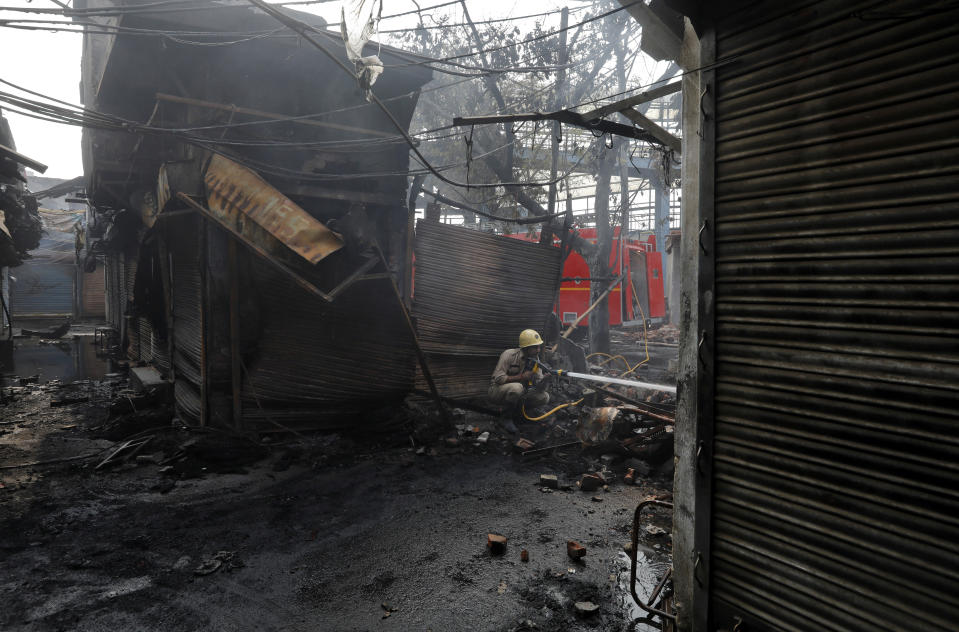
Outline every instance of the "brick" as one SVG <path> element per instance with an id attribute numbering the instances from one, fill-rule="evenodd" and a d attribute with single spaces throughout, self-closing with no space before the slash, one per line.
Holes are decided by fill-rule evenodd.
<path id="1" fill-rule="evenodd" d="M 525 438 L 520 438 L 514 445 L 518 451 L 524 451 L 529 450 L 535 447 L 535 443 Z"/>
<path id="2" fill-rule="evenodd" d="M 491 554 L 498 555 L 503 554 L 505 551 L 507 543 L 507 538 L 501 535 L 489 533 L 487 539 L 487 546 L 490 550 Z"/>
<path id="3" fill-rule="evenodd" d="M 599 489 L 604 485 L 604 481 L 598 476 L 594 474 L 584 474 L 579 483 L 580 489 L 585 492 L 590 492 Z"/>
<path id="4" fill-rule="evenodd" d="M 551 489 L 558 489 L 559 485 L 558 481 L 558 477 L 556 475 L 540 474 L 540 486 L 547 487 Z"/>
<path id="5" fill-rule="evenodd" d="M 567 554 L 571 559 L 578 560 L 586 556 L 587 549 L 576 541 L 571 540 L 567 542 Z"/>

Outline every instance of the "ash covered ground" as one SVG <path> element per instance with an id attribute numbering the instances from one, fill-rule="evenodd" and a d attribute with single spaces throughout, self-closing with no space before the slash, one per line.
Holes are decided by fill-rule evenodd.
<path id="1" fill-rule="evenodd" d="M 650 497 L 669 499 L 669 470 L 653 468 L 628 486 L 622 479 L 629 463 L 575 446 L 523 456 L 494 417 L 458 411 L 452 428 L 439 424 L 418 406 L 408 406 L 406 429 L 378 435 L 273 435 L 265 442 L 218 431 L 183 428 L 163 400 L 131 394 L 122 370 L 93 379 L 24 383 L 8 378 L 0 425 L 0 625 L 3 630 L 567 630 L 652 630 L 628 594 L 629 560 L 625 553 L 636 505 Z M 645 597 L 669 566 L 669 513 L 659 509 L 643 514 L 639 536 L 638 592 Z M 539 446 L 561 441 L 565 429 L 519 428 Z M 607 488 L 584 492 L 575 485 L 584 473 L 606 470 Z M 495 555 L 486 547 L 489 532 L 508 537 L 505 553 Z M 588 549 L 580 562 L 566 555 L 569 539 Z M 543 474 L 557 476 L 556 490 L 540 483 Z M 599 610 L 587 615 L 576 602 L 593 602 Z"/>

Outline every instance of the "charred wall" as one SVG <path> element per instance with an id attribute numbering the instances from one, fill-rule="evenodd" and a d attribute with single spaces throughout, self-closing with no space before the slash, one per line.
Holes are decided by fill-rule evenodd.
<path id="1" fill-rule="evenodd" d="M 123 322 L 130 355 L 170 370 L 181 416 L 200 423 L 275 425 L 274 421 L 306 423 L 369 407 L 373 400 L 398 397 L 412 386 L 413 367 L 409 336 L 387 279 L 362 280 L 328 303 L 312 297 L 221 228 L 175 197 L 184 192 L 203 205 L 206 191 L 201 177 L 213 152 L 247 167 L 309 214 L 343 236 L 344 247 L 314 266 L 290 250 L 277 255 L 282 264 L 326 292 L 347 278 L 381 246 L 394 274 L 405 274 L 407 145 L 385 114 L 364 99 L 355 82 L 322 53 L 292 34 L 282 32 L 270 17 L 241 6 L 211 6 L 207 11 L 141 13 L 122 17 L 121 25 L 138 29 L 234 32 L 277 31 L 276 35 L 225 44 L 226 37 L 196 36 L 223 45 L 203 46 L 165 38 L 120 36 L 83 50 L 106 58 L 84 62 L 84 91 L 94 108 L 144 125 L 138 134 L 89 129 L 84 139 L 90 197 L 104 219 L 138 218 L 136 224 L 115 228 L 136 244 L 134 253 L 119 254 L 120 240 L 102 246 L 114 252 L 108 275 L 108 292 L 127 292 L 128 301 L 109 296 L 115 323 Z M 409 124 L 420 86 L 430 79 L 429 70 L 391 69 L 376 83 L 376 90 L 400 125 Z M 139 293 L 111 280 L 128 280 L 130 261 L 137 263 Z M 345 59 L 339 43 L 317 36 Z M 233 399 L 233 382 L 241 383 L 239 399 Z M 239 315 L 239 331 L 230 328 L 233 314 Z M 158 303 L 144 300 L 146 295 L 162 297 Z"/>

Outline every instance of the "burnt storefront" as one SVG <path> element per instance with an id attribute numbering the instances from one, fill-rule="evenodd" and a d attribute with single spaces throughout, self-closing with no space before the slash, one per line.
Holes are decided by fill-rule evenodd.
<path id="1" fill-rule="evenodd" d="M 149 363 L 173 380 L 178 413 L 187 421 L 248 428 L 325 427 L 354 423 L 370 410 L 402 398 L 413 388 L 416 366 L 413 338 L 391 278 L 407 278 L 409 244 L 407 199 L 408 143 L 405 134 L 421 87 L 432 73 L 391 48 L 378 50 L 386 70 L 375 83 L 383 108 L 366 100 L 365 89 L 335 61 L 346 58 L 342 44 L 316 16 L 283 10 L 281 14 L 307 29 L 306 37 L 286 28 L 275 16 L 248 6 L 212 1 L 180 12 L 153 10 L 139 2 L 77 3 L 97 8 L 102 29 L 90 29 L 84 39 L 83 105 L 105 116 L 105 124 L 84 130 L 84 161 L 89 198 L 97 216 L 88 233 L 88 249 L 105 261 L 107 316 L 131 358 Z"/>
<path id="2" fill-rule="evenodd" d="M 957 7 L 952 3 L 894 2 L 830 2 L 668 2 L 686 15 L 684 61 L 683 242 L 683 328 L 676 447 L 674 573 L 680 630 L 955 630 L 959 581 L 959 344 L 957 137 Z"/>

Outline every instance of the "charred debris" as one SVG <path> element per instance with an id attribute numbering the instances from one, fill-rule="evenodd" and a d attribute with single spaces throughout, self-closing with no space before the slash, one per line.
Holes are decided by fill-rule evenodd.
<path id="1" fill-rule="evenodd" d="M 36 197 L 26 188 L 26 179 L 22 172 L 25 166 L 41 173 L 46 171 L 46 166 L 16 151 L 16 146 L 11 128 L 7 119 L 0 110 L 0 268 L 19 266 L 39 244 L 42 233 L 42 226 Z"/>
<path id="2" fill-rule="evenodd" d="M 116 36 L 90 31 L 84 36 L 82 94 L 86 107 L 130 124 L 85 127 L 82 137 L 88 200 L 93 210 L 84 256 L 106 267 L 107 321 L 115 329 L 120 350 L 135 363 L 152 366 L 171 385 L 176 415 L 187 424 L 254 432 L 373 428 L 396 418 L 390 412 L 411 395 L 432 399 L 449 429 L 449 406 L 484 397 L 498 353 L 514 345 L 516 331 L 549 322 L 560 280 L 562 248 L 423 220 L 414 228 L 407 180 L 409 147 L 404 137 L 421 89 L 432 73 L 391 48 L 376 49 L 389 70 L 377 80 L 377 93 L 389 113 L 366 101 L 364 89 L 325 52 L 347 60 L 341 44 L 327 37 L 322 18 L 283 9 L 283 14 L 316 31 L 312 44 L 290 30 L 288 37 L 250 38 L 223 46 L 199 46 L 172 38 L 135 37 L 136 29 L 202 32 L 210 44 L 222 43 L 227 33 L 273 32 L 283 26 L 274 17 L 249 6 L 210 3 L 187 12 L 119 12 L 117 16 L 95 18 L 118 30 Z M 664 415 L 612 388 L 595 392 L 594 406 L 628 403 L 623 416 Z M 517 269 L 525 270 L 522 289 L 504 281 Z M 558 343 L 559 327 L 553 326 L 547 342 Z M 562 354 L 551 359 L 561 365 L 571 362 Z"/>

